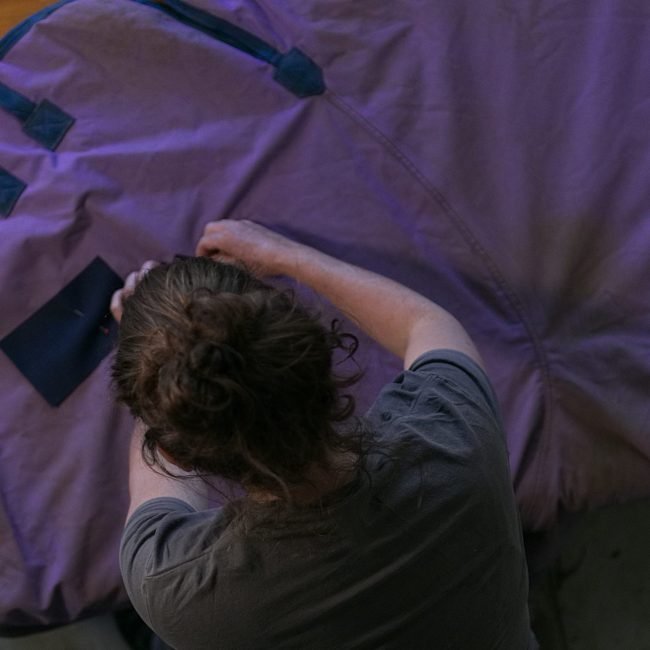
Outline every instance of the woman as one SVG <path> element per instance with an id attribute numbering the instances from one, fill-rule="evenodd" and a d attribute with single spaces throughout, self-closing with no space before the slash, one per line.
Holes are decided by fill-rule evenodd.
<path id="1" fill-rule="evenodd" d="M 487 648 L 520 649 L 536 647 L 529 632 L 526 567 L 498 407 L 475 346 L 454 317 L 422 296 L 390 280 L 342 262 L 244 220 L 209 223 L 196 251 L 199 257 L 158 266 L 149 263 L 128 278 L 124 289 L 114 296 L 112 310 L 122 327 L 113 373 L 119 396 L 138 419 L 130 455 L 130 506 L 121 549 L 122 573 L 134 606 L 160 637 L 177 649 L 227 648 Z M 340 393 L 349 382 L 333 375 L 332 353 L 339 347 L 350 351 L 349 338 L 334 325 L 328 329 L 288 294 L 265 285 L 260 276 L 288 275 L 324 296 L 382 345 L 404 360 L 404 372 L 384 388 L 363 420 L 352 418 L 353 401 Z M 223 477 L 241 486 L 242 494 L 223 508 L 210 508 L 205 485 L 197 476 Z"/>

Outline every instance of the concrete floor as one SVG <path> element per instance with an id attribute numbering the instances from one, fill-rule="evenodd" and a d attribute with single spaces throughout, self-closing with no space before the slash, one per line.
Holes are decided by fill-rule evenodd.
<path id="1" fill-rule="evenodd" d="M 560 529 L 542 539 L 530 539 L 531 571 L 531 613 L 534 628 L 543 650 L 650 650 L 650 499 L 605 508 L 567 520 Z"/>
<path id="2" fill-rule="evenodd" d="M 61 628 L 24 637 L 8 639 L 0 638 L 0 650 L 131 650 L 121 634 L 113 616 L 107 615 L 89 619 Z"/>

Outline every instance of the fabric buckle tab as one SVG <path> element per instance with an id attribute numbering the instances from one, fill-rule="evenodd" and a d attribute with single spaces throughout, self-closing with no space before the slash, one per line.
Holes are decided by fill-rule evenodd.
<path id="1" fill-rule="evenodd" d="M 20 121 L 25 134 L 48 149 L 54 151 L 76 120 L 50 101 L 44 100 L 37 104 L 0 82 L 0 107 Z"/>
<path id="2" fill-rule="evenodd" d="M 23 192 L 27 187 L 25 183 L 0 167 L 0 217 L 5 218 L 9 216 L 13 208 Z"/>
<path id="3" fill-rule="evenodd" d="M 289 52 L 281 56 L 274 74 L 274 79 L 297 96 L 302 98 L 324 93 L 326 89 L 321 68 L 298 48 L 292 48 Z"/>

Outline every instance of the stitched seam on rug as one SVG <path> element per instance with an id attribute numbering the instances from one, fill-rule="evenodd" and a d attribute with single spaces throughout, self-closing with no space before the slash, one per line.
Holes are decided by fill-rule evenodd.
<path id="1" fill-rule="evenodd" d="M 515 291 L 511 289 L 494 261 L 463 220 L 440 191 L 430 183 L 418 168 L 394 142 L 390 139 L 375 125 L 351 106 L 339 95 L 329 89 L 324 93 L 329 102 L 348 115 L 386 148 L 415 178 L 423 188 L 435 201 L 460 232 L 462 237 L 484 262 L 491 276 L 501 291 L 526 332 L 533 345 L 543 380 L 545 416 L 540 451 L 542 458 L 548 457 L 548 437 L 552 431 L 554 395 L 554 387 L 547 355 L 541 340 L 537 335 L 525 313 L 523 306 Z M 540 487 L 540 473 L 537 472 L 533 480 L 533 493 L 538 494 Z M 527 453 L 525 449 L 522 458 L 522 466 Z"/>

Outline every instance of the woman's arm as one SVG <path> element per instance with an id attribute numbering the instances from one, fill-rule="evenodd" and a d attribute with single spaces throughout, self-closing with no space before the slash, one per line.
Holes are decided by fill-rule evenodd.
<path id="1" fill-rule="evenodd" d="M 210 507 L 207 485 L 193 474 L 186 472 L 177 466 L 169 463 L 167 468 L 175 475 L 183 478 L 173 478 L 160 473 L 147 465 L 142 454 L 142 446 L 145 427 L 141 422 L 137 422 L 132 435 L 129 453 L 129 484 L 130 504 L 126 521 L 140 505 L 152 499 L 160 497 L 170 497 L 177 498 L 189 504 L 198 511 Z"/>
<path id="2" fill-rule="evenodd" d="M 215 256 L 225 261 L 241 261 L 259 275 L 287 275 L 308 286 L 331 301 L 337 308 L 351 318 L 365 332 L 383 346 L 403 359 L 405 369 L 421 354 L 433 349 L 451 349 L 463 352 L 483 367 L 481 357 L 466 331 L 452 315 L 428 299 L 400 284 L 382 276 L 341 261 L 307 246 L 294 242 L 252 222 L 224 220 L 208 224 L 197 248 L 197 254 Z"/>

